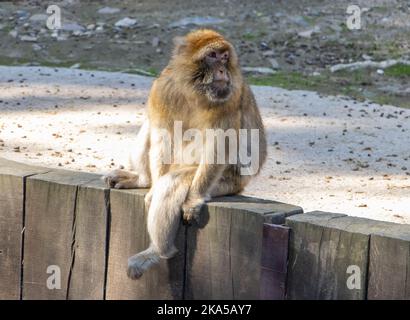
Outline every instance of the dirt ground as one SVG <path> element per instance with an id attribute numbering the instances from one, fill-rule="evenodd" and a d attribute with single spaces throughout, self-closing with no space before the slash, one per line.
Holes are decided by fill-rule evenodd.
<path id="1" fill-rule="evenodd" d="M 277 86 L 290 89 L 307 89 L 330 94 L 346 94 L 362 100 L 366 99 L 385 104 L 410 107 L 409 90 L 410 66 L 400 65 L 385 70 L 367 69 L 332 73 L 328 70 L 332 65 L 361 61 L 381 61 L 389 59 L 410 59 L 410 2 L 405 0 L 365 0 L 353 1 L 362 9 L 360 30 L 349 30 L 346 25 L 346 10 L 351 1 L 309 0 L 274 1 L 270 0 L 248 1 L 244 0 L 204 1 L 175 0 L 171 1 L 152 0 L 148 1 L 86 1 L 67 0 L 63 1 L 26 1 L 0 2 L 0 64 L 7 65 L 25 64 L 34 65 L 59 66 L 129 72 L 155 75 L 167 64 L 172 44 L 172 38 L 199 27 L 209 27 L 218 30 L 231 39 L 238 51 L 243 67 L 266 67 L 275 70 L 275 74 L 249 73 L 251 83 Z M 63 27 L 57 33 L 45 27 L 46 9 L 49 4 L 58 4 L 61 9 Z M 131 27 L 118 27 L 115 23 L 126 17 L 137 20 Z"/>
<path id="2" fill-rule="evenodd" d="M 249 83 L 259 85 L 253 87 L 267 128 L 269 141 L 269 158 L 263 172 L 246 190 L 246 194 L 300 205 L 306 210 L 323 210 L 410 224 L 410 109 L 410 65 L 406 64 L 410 59 L 410 2 L 406 0 L 358 0 L 353 2 L 362 9 L 362 26 L 360 30 L 349 30 L 346 25 L 346 10 L 351 1 L 309 0 L 279 0 L 137 1 L 133 0 L 93 1 L 64 0 L 60 1 L 0 1 L 0 64 L 7 67 L 0 67 L 0 157 L 63 168 L 104 173 L 123 164 L 144 116 L 144 107 L 151 82 L 166 64 L 170 55 L 173 37 L 201 27 L 215 28 L 229 38 L 236 48 Z M 332 72 L 331 68 L 339 64 L 391 61 L 393 59 L 403 61 L 393 66 L 365 68 Z M 56 31 L 46 28 L 46 10 L 49 4 L 56 4 L 61 8 L 62 28 Z"/>
<path id="3" fill-rule="evenodd" d="M 246 189 L 245 194 L 299 205 L 307 211 L 322 210 L 402 223 L 410 223 L 410 110 L 367 102 L 361 103 L 342 96 L 323 96 L 311 91 L 292 91 L 274 87 L 252 86 L 263 117 L 268 139 L 268 159 L 261 173 Z M 53 167 L 103 173 L 127 164 L 128 154 L 136 140 L 136 134 L 145 117 L 145 105 L 152 78 L 121 73 L 33 67 L 0 67 L 0 157 L 25 162 Z"/>

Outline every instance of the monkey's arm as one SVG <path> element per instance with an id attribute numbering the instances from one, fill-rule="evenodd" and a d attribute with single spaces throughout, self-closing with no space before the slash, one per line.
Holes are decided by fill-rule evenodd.
<path id="1" fill-rule="evenodd" d="M 172 142 L 169 140 L 170 136 L 165 133 L 167 132 L 159 128 L 152 127 L 150 137 L 152 146 L 149 151 L 149 164 L 151 175 L 152 181 L 152 185 L 154 185 L 158 179 L 169 171 L 169 166 L 172 161 L 172 156 L 171 152 L 172 150 L 170 146 Z"/>
<path id="2" fill-rule="evenodd" d="M 201 163 L 198 167 L 195 174 L 186 199 L 182 207 L 184 220 L 188 221 L 188 222 L 194 219 L 197 219 L 200 212 L 201 207 L 206 201 L 210 199 L 210 195 L 213 187 L 221 177 L 226 165 L 216 164 L 211 164 Z"/>

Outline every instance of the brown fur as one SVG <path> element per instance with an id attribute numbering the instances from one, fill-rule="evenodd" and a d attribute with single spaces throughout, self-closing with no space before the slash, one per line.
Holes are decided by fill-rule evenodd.
<path id="1" fill-rule="evenodd" d="M 173 244 L 181 208 L 185 220 L 190 221 L 198 217 L 202 205 L 209 197 L 240 193 L 249 181 L 251 176 L 241 176 L 239 164 L 211 164 L 203 163 L 191 165 L 177 164 L 163 164 L 158 159 L 167 145 L 155 135 L 156 129 L 167 129 L 172 136 L 174 121 L 182 121 L 183 131 L 193 128 L 203 131 L 210 128 L 227 130 L 233 128 L 237 133 L 239 129 L 259 129 L 259 170 L 266 159 L 266 143 L 263 125 L 254 97 L 249 87 L 243 80 L 234 48 L 223 36 L 212 30 L 198 30 L 190 33 L 178 41 L 169 64 L 155 81 L 150 92 L 148 104 L 149 133 L 139 139 L 148 148 L 137 162 L 142 163 L 149 161 L 149 173 L 140 172 L 130 173 L 118 171 L 107 178 L 108 183 L 115 187 L 138 187 L 141 175 L 147 176 L 151 181 L 151 189 L 146 198 L 146 203 L 149 208 L 148 228 L 152 242 L 149 249 L 130 258 L 128 274 L 132 278 L 138 278 L 152 264 L 158 262 L 159 257 L 171 258 L 176 252 Z M 212 50 L 229 51 L 229 59 L 226 65 L 226 69 L 229 75 L 231 88 L 229 97 L 222 101 L 214 101 L 194 88 L 193 81 L 204 58 Z M 157 202 L 161 202 L 166 209 L 160 209 Z M 167 186 L 168 190 L 161 189 L 162 186 Z"/>

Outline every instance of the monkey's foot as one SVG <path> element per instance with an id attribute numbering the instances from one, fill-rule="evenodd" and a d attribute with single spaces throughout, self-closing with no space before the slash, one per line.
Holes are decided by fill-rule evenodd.
<path id="1" fill-rule="evenodd" d="M 204 203 L 204 202 L 202 199 L 195 201 L 188 201 L 184 203 L 182 207 L 183 213 L 183 219 L 185 223 L 189 225 L 193 223 L 194 221 L 199 222 L 199 220 L 201 209 Z"/>
<path id="2" fill-rule="evenodd" d="M 117 169 L 104 176 L 103 178 L 108 187 L 118 189 L 122 189 L 143 188 L 149 186 L 149 181 L 142 176 L 133 173 L 125 170 Z"/>
<path id="3" fill-rule="evenodd" d="M 158 263 L 160 259 L 160 257 L 152 248 L 148 248 L 148 249 L 137 254 L 133 256 L 128 259 L 128 266 L 127 273 L 128 277 L 134 280 L 139 279 L 143 274 L 147 270 L 152 266 Z"/>

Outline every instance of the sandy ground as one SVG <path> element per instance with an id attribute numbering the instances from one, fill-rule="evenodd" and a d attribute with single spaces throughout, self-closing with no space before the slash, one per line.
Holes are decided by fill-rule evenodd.
<path id="1" fill-rule="evenodd" d="M 262 172 L 247 188 L 245 194 L 300 205 L 305 211 L 322 210 L 402 223 L 410 223 L 410 110 L 368 103 L 360 103 L 344 97 L 323 97 L 314 92 L 302 91 L 292 91 L 269 87 L 253 87 L 265 122 L 269 141 L 269 153 L 268 160 Z M 95 72 L 72 69 L 62 69 L 31 67 L 0 67 L 0 156 L 12 160 L 61 168 L 103 173 L 126 163 L 128 151 L 145 116 L 144 106 L 152 78 L 120 73 Z"/>

